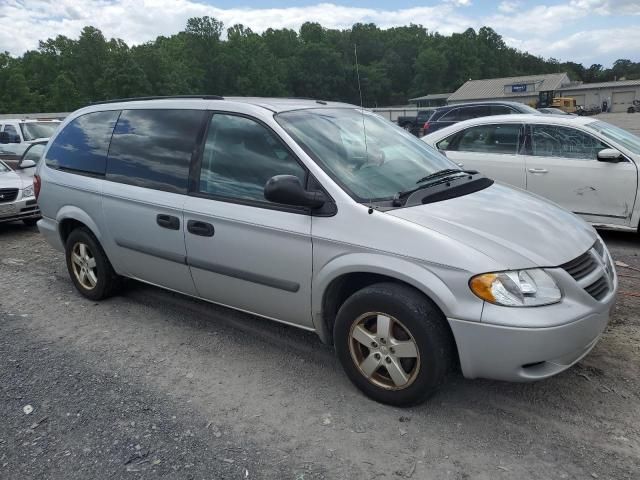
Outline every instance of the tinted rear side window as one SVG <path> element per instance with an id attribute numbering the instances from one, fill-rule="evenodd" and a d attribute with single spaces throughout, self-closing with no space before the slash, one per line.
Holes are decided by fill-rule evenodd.
<path id="1" fill-rule="evenodd" d="M 126 110 L 122 112 L 114 131 L 109 152 L 107 179 L 133 185 L 178 193 L 186 193 L 190 160 L 197 146 L 197 140 L 206 112 L 199 110 L 153 110 Z"/>
<path id="2" fill-rule="evenodd" d="M 454 122 L 459 121 L 459 115 L 460 109 L 454 109 L 444 113 L 439 119 L 436 120 L 440 121 L 452 121 Z"/>
<path id="3" fill-rule="evenodd" d="M 490 108 L 487 106 L 475 106 L 471 107 L 467 107 L 460 109 L 459 115 L 457 119 L 459 121 L 486 116 L 490 116 Z"/>
<path id="4" fill-rule="evenodd" d="M 85 114 L 74 119 L 58 134 L 48 150 L 45 161 L 47 166 L 58 169 L 68 170 L 74 172 L 104 175 L 106 168 L 106 159 L 112 132 L 120 111 L 104 111 Z"/>
<path id="5" fill-rule="evenodd" d="M 516 113 L 518 112 L 516 112 L 507 106 L 501 105 L 491 105 L 490 108 L 491 115 L 500 115 Z"/>

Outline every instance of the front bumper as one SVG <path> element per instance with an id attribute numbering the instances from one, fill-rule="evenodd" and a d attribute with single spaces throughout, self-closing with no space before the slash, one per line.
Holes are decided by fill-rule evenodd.
<path id="1" fill-rule="evenodd" d="M 521 328 L 451 319 L 449 321 L 457 343 L 462 371 L 466 378 L 484 378 L 509 381 L 530 381 L 548 378 L 568 368 L 586 356 L 596 344 L 608 324 L 611 306 L 604 311 L 597 312 L 567 324 L 543 328 Z"/>
<path id="2" fill-rule="evenodd" d="M 0 223 L 8 222 L 32 218 L 39 218 L 41 215 L 36 199 L 33 197 L 28 197 L 26 198 L 20 198 L 14 201 L 0 203 Z"/>

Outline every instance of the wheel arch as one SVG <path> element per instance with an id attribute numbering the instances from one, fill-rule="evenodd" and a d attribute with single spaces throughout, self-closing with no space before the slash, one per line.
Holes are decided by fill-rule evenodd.
<path id="1" fill-rule="evenodd" d="M 428 298 L 440 309 L 446 317 L 447 310 L 446 303 L 455 301 L 454 295 L 444 283 L 436 275 L 414 262 L 399 258 L 373 254 L 353 254 L 339 257 L 326 265 L 314 276 L 312 298 L 313 320 L 316 331 L 323 342 L 329 344 L 333 344 L 333 325 L 338 311 L 343 302 L 352 294 L 359 290 L 375 283 L 390 282 L 401 284 L 417 290 Z"/>
<path id="2" fill-rule="evenodd" d="M 97 240 L 101 243 L 102 236 L 100 230 L 97 225 L 85 211 L 77 207 L 68 205 L 61 208 L 58 213 L 56 220 L 58 223 L 58 233 L 64 246 L 69 235 L 74 229 L 81 227 L 85 227 L 90 230 Z"/>

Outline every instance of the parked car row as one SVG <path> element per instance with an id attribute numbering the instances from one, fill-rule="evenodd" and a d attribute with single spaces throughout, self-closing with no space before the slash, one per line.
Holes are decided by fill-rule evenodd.
<path id="1" fill-rule="evenodd" d="M 543 162 L 554 162 L 554 152 L 566 152 L 566 139 L 554 140 L 553 132 L 536 130 L 535 115 L 495 116 L 496 124 L 511 119 L 503 128 L 467 133 L 471 120 L 445 128 L 437 143 L 447 156 L 376 115 L 351 105 L 311 100 L 206 97 L 121 101 L 89 106 L 70 115 L 52 137 L 37 168 L 34 185 L 43 216 L 37 227 L 51 245 L 64 252 L 70 277 L 81 294 L 95 301 L 113 294 L 124 276 L 316 332 L 324 342 L 334 344 L 339 359 L 352 382 L 373 399 L 398 406 L 416 403 L 430 395 L 456 367 L 467 377 L 527 381 L 546 378 L 565 370 L 590 352 L 606 327 L 617 291 L 617 279 L 608 250 L 594 229 L 578 217 L 539 196 L 495 182 L 492 172 L 459 168 L 457 155 L 479 144 L 497 150 L 495 157 L 544 151 Z M 582 125 L 609 146 L 618 145 L 625 160 L 601 165 L 633 167 L 633 140 L 600 124 Z M 473 114 L 457 105 L 439 113 L 437 129 Z M 503 162 L 514 179 L 528 175 L 518 166 Z M 530 166 L 535 173 L 556 168 L 543 163 Z M 614 151 L 593 153 L 613 161 Z M 574 132 L 570 145 L 580 145 Z"/>

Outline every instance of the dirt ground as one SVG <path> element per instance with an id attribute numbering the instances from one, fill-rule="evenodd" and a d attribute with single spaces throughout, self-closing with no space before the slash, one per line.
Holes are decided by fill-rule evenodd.
<path id="1" fill-rule="evenodd" d="M 621 292 L 612 322 L 593 352 L 573 368 L 549 380 L 531 384 L 516 384 L 456 378 L 422 406 L 408 409 L 391 408 L 366 399 L 348 382 L 330 348 L 321 344 L 315 335 L 130 281 L 122 295 L 96 304 L 76 294 L 68 277 L 62 255 L 48 247 L 36 230 L 16 224 L 0 226 L 0 479 L 100 479 L 105 478 L 240 479 L 273 478 L 298 480 L 323 479 L 638 479 L 640 473 L 640 271 L 620 267 Z M 630 234 L 602 233 L 616 259 L 640 269 L 640 237 Z"/>

